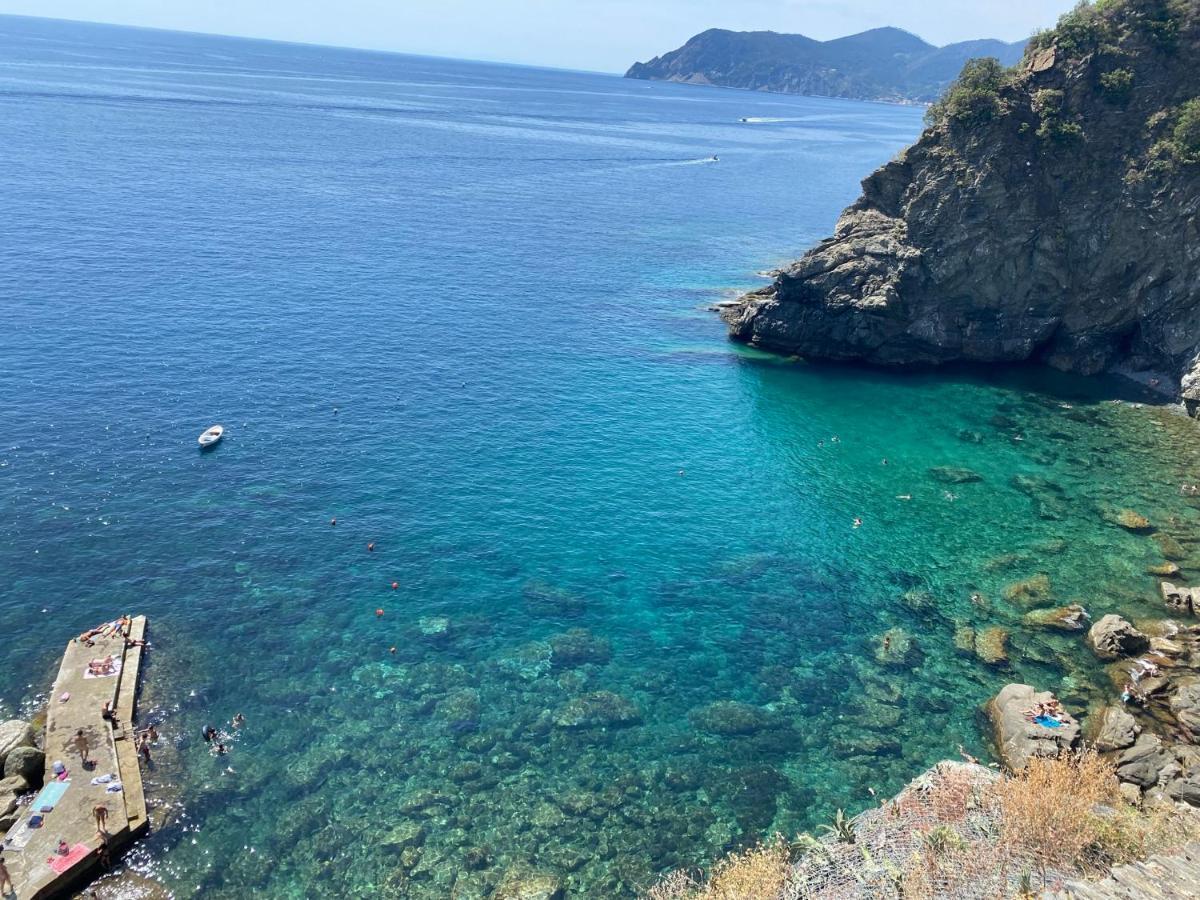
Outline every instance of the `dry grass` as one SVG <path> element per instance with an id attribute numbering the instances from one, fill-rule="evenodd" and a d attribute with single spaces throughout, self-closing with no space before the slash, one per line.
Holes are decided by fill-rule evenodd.
<path id="1" fill-rule="evenodd" d="M 942 764 L 882 805 L 855 818 L 855 844 L 803 835 L 792 845 L 780 839 L 727 857 L 707 876 L 673 872 L 645 895 L 646 900 L 770 900 L 862 897 L 913 900 L 924 898 L 987 900 L 1035 895 L 1043 888 L 1059 886 L 1064 879 L 1101 876 L 1113 867 L 1200 839 L 1200 814 L 1168 802 L 1136 809 L 1121 796 L 1113 765 L 1090 750 L 1031 761 L 1024 771 L 1009 776 L 954 764 Z"/>
<path id="2" fill-rule="evenodd" d="M 787 882 L 790 866 L 789 852 L 785 842 L 777 837 L 774 841 L 728 855 L 716 865 L 707 880 L 698 880 L 683 872 L 673 872 L 652 888 L 646 895 L 647 900 L 778 900 Z"/>
<path id="3" fill-rule="evenodd" d="M 1088 849 L 1095 845 L 1105 831 L 1104 819 L 1097 809 L 1102 806 L 1115 809 L 1127 806 L 1120 797 L 1114 766 L 1089 748 L 1079 753 L 1062 755 L 1054 758 L 1032 758 L 1024 770 L 1000 781 L 993 787 L 1000 814 L 1000 843 L 1016 859 L 1027 859 L 1044 873 L 1048 868 L 1076 869 Z"/>

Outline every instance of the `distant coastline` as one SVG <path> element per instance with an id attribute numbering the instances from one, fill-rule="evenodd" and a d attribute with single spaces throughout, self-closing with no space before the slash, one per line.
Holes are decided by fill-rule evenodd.
<path id="1" fill-rule="evenodd" d="M 628 78 L 736 88 L 757 91 L 916 105 L 926 105 L 935 101 L 971 58 L 994 57 L 1005 65 L 1014 65 L 1023 55 L 1026 41 L 1009 43 L 988 39 L 963 42 L 937 47 L 910 33 L 896 28 L 879 28 L 829 41 L 817 41 L 803 35 L 711 29 L 695 36 L 682 47 L 645 62 L 637 62 L 625 73 Z"/>

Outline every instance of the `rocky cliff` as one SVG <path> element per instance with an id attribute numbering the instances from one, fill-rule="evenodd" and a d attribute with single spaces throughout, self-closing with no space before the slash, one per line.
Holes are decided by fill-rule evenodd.
<path id="1" fill-rule="evenodd" d="M 1010 65 L 1020 58 L 1025 42 L 1011 44 L 996 40 L 975 40 L 938 48 L 905 31 L 894 28 L 880 28 L 824 42 L 801 35 L 770 32 L 736 32 L 715 28 L 697 35 L 680 48 L 630 68 L 625 77 L 711 85 L 787 93 L 874 100 L 931 102 L 941 94 L 969 58 L 993 56 Z"/>
<path id="2" fill-rule="evenodd" d="M 891 366 L 1031 360 L 1088 374 L 1119 366 L 1162 371 L 1183 379 L 1184 397 L 1200 398 L 1200 0 L 1111 0 L 1067 14 L 1055 30 L 1036 36 L 1019 65 L 1007 70 L 992 62 L 972 62 L 930 113 L 928 127 L 917 143 L 865 180 L 861 198 L 841 215 L 833 235 L 725 313 L 734 338 L 768 348 L 815 358 L 864 361 Z"/>

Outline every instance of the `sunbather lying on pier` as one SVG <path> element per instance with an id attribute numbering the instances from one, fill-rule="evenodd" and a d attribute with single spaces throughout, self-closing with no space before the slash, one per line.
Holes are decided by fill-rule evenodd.
<path id="1" fill-rule="evenodd" d="M 96 676 L 100 676 L 109 675 L 115 673 L 116 669 L 115 661 L 113 656 L 109 655 L 105 659 L 89 661 L 88 666 L 89 673 Z"/>

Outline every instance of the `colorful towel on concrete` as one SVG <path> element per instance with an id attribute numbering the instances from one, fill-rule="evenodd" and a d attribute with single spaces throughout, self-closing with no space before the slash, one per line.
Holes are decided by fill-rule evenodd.
<path id="1" fill-rule="evenodd" d="M 35 813 L 50 812 L 60 801 L 72 782 L 68 781 L 54 781 L 46 785 L 37 796 L 31 806 L 31 810 Z"/>
<path id="2" fill-rule="evenodd" d="M 47 860 L 52 870 L 61 875 L 69 869 L 90 855 L 92 851 L 85 843 L 77 843 L 66 856 L 56 855 Z"/>
<path id="3" fill-rule="evenodd" d="M 35 830 L 28 827 L 26 819 L 22 819 L 10 830 L 3 844 L 3 849 L 14 852 L 22 852 L 35 835 Z"/>

